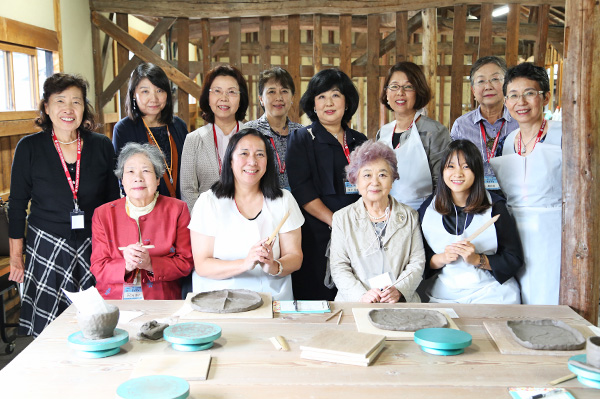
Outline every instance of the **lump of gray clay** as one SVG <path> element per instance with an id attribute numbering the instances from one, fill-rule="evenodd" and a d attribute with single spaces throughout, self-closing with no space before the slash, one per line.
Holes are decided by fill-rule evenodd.
<path id="1" fill-rule="evenodd" d="M 140 329 L 140 335 L 146 338 L 153 340 L 157 340 L 163 337 L 163 332 L 169 325 L 165 323 L 159 323 L 155 320 L 153 320 L 143 324 Z"/>
<path id="2" fill-rule="evenodd" d="M 77 317 L 78 323 L 84 337 L 85 339 L 96 340 L 108 338 L 113 336 L 119 319 L 119 309 L 117 306 L 107 303 L 106 306 L 108 311 L 106 313 L 84 314 L 80 312 L 77 312 Z"/>
<path id="3" fill-rule="evenodd" d="M 259 308 L 264 303 L 259 294 L 253 291 L 244 289 L 224 289 L 220 290 L 200 293 L 191 298 L 191 305 L 193 309 L 201 312 L 216 313 L 233 313 L 249 311 Z"/>
<path id="4" fill-rule="evenodd" d="M 586 341 L 582 334 L 578 331 L 560 320 L 544 319 L 539 319 L 535 320 L 512 320 L 506 322 L 507 327 L 514 340 L 525 348 L 537 350 L 578 350 L 584 348 Z"/>
<path id="5" fill-rule="evenodd" d="M 412 332 L 426 328 L 445 328 L 449 324 L 447 318 L 439 312 L 434 310 L 420 309 L 373 309 L 368 314 L 369 320 L 374 327 L 381 329 L 395 331 L 405 331 Z"/>

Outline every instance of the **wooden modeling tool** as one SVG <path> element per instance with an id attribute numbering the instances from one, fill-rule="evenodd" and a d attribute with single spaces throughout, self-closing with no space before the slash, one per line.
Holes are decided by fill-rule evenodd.
<path id="1" fill-rule="evenodd" d="M 567 375 L 557 379 L 549 382 L 550 385 L 556 385 L 569 380 L 576 378 L 577 376 L 577 375 L 573 373 L 568 375 Z"/>
<path id="2" fill-rule="evenodd" d="M 327 317 L 325 321 L 329 321 L 330 320 L 340 313 L 341 311 L 342 313 L 342 309 L 341 309 L 337 311 L 328 317 Z"/>
<path id="3" fill-rule="evenodd" d="M 497 221 L 500 216 L 499 214 L 493 217 L 479 228 L 477 231 L 467 238 L 465 240 L 470 242 L 473 240 L 478 236 L 484 231 Z"/>
<path id="4" fill-rule="evenodd" d="M 271 337 L 270 340 L 274 346 L 277 350 L 290 351 L 290 348 L 287 342 L 283 336 L 278 336 L 276 337 Z"/>
<path id="5" fill-rule="evenodd" d="M 339 325 L 342 317 L 343 315 L 343 310 L 340 310 L 339 316 L 336 324 Z"/>
<path id="6" fill-rule="evenodd" d="M 142 248 L 148 249 L 152 249 L 156 247 L 153 245 L 143 245 Z M 120 249 L 121 251 L 126 249 L 128 247 L 118 247 L 119 251 Z"/>
<path id="7" fill-rule="evenodd" d="M 401 277 L 399 276 L 396 281 L 395 281 L 391 284 L 382 290 L 382 292 L 384 292 L 388 290 L 393 286 L 399 282 L 405 279 L 411 275 L 412 271 L 411 271 L 403 277 Z"/>
<path id="8" fill-rule="evenodd" d="M 271 245 L 279 231 L 289 216 L 290 212 L 289 211 L 289 209 L 283 217 L 279 224 L 275 229 L 271 235 L 269 237 L 266 242 L 269 245 Z"/>

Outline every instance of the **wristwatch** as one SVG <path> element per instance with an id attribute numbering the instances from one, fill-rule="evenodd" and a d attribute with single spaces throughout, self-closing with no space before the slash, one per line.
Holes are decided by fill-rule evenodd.
<path id="1" fill-rule="evenodd" d="M 275 274 L 267 273 L 271 276 L 275 277 L 281 275 L 281 274 L 283 271 L 283 267 L 280 261 L 278 260 L 274 260 L 278 265 L 278 272 Z"/>
<path id="2" fill-rule="evenodd" d="M 483 254 L 479 254 L 479 265 L 475 266 L 479 269 L 484 269 L 485 267 L 485 255 Z"/>

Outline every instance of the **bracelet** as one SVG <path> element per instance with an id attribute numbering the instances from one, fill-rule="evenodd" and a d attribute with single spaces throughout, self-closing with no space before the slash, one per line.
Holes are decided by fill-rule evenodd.
<path id="1" fill-rule="evenodd" d="M 281 275 L 281 274 L 283 271 L 283 267 L 280 261 L 278 260 L 274 260 L 278 265 L 278 272 L 275 274 L 267 273 L 271 276 L 275 277 Z"/>
<path id="2" fill-rule="evenodd" d="M 479 269 L 484 269 L 485 267 L 485 255 L 481 253 L 479 255 L 479 264 L 475 267 Z"/>

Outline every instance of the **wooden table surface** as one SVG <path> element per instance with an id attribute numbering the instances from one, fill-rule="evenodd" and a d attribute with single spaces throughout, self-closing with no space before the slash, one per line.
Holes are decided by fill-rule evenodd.
<path id="1" fill-rule="evenodd" d="M 2 398 L 113 398 L 119 385 L 129 379 L 133 369 L 143 356 L 164 354 L 180 356 L 182 362 L 193 361 L 196 354 L 209 352 L 213 358 L 207 381 L 191 382 L 191 398 L 368 398 L 511 398 L 506 388 L 522 386 L 547 387 L 550 381 L 570 373 L 567 367 L 568 356 L 542 356 L 502 355 L 483 326 L 483 321 L 536 318 L 555 318 L 574 324 L 590 325 L 567 306 L 401 304 L 407 307 L 451 307 L 460 317 L 454 320 L 460 329 L 473 335 L 473 343 L 462 355 L 445 357 L 426 354 L 412 341 L 387 341 L 386 347 L 370 367 L 353 366 L 300 359 L 300 346 L 321 329 L 356 330 L 351 307 L 385 307 L 391 305 L 379 305 L 348 303 L 332 303 L 332 312 L 341 308 L 345 311 L 340 325 L 336 325 L 337 317 L 325 323 L 326 314 L 275 315 L 274 319 L 245 319 L 217 320 L 223 334 L 207 352 L 176 352 L 167 341 L 140 341 L 135 338 L 141 324 L 152 319 L 169 317 L 182 306 L 183 301 L 110 301 L 123 310 L 143 311 L 144 315 L 118 327 L 128 330 L 131 339 L 116 356 L 100 359 L 80 358 L 67 344 L 67 336 L 79 330 L 73 305 L 54 322 L 15 359 L 0 372 L 0 390 Z M 600 398 L 600 390 L 585 387 L 575 379 L 558 385 L 567 388 L 577 399 Z M 276 351 L 269 338 L 277 335 L 285 336 L 291 348 L 290 352 Z"/>

